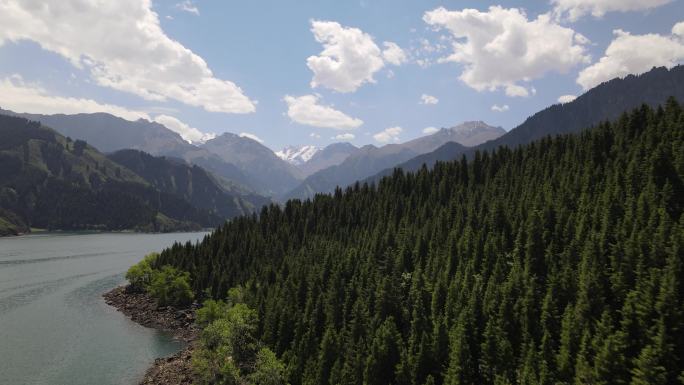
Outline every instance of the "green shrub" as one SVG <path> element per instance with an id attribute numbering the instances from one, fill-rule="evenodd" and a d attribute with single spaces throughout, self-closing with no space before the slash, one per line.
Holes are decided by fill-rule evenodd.
<path id="1" fill-rule="evenodd" d="M 259 342 L 255 337 L 258 322 L 257 313 L 242 302 L 230 306 L 222 301 L 207 300 L 197 314 L 198 323 L 207 325 L 202 332 L 200 340 L 200 345 L 193 355 L 193 368 L 197 376 L 199 384 L 227 384 L 285 385 L 285 366 L 276 356 L 273 352 L 266 348 L 260 348 Z"/>
<path id="2" fill-rule="evenodd" d="M 153 270 L 151 281 L 147 288 L 150 295 L 157 299 L 159 306 L 172 306 L 181 307 L 190 305 L 195 298 L 190 285 L 190 277 L 189 273 L 178 270 L 170 266 L 164 266 L 159 270 Z"/>
<path id="3" fill-rule="evenodd" d="M 224 302 L 219 300 L 214 300 L 210 299 L 205 301 L 200 309 L 197 310 L 196 315 L 196 322 L 200 328 L 204 328 L 215 321 L 225 316 L 229 309 L 228 305 Z"/>
<path id="4" fill-rule="evenodd" d="M 239 369 L 235 364 L 231 356 L 228 348 L 224 346 L 216 350 L 198 349 L 193 353 L 192 362 L 193 369 L 196 375 L 196 380 L 195 384 L 200 385 L 235 385 L 244 384 L 241 378 Z"/>
<path id="5" fill-rule="evenodd" d="M 159 255 L 158 253 L 150 253 L 144 257 L 142 261 L 130 267 L 127 272 L 125 277 L 129 282 L 132 289 L 136 291 L 145 291 L 150 283 L 151 283 L 154 272 L 152 265 Z"/>

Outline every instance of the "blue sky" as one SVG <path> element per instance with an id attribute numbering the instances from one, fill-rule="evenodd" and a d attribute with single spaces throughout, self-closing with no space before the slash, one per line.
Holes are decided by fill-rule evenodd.
<path id="1" fill-rule="evenodd" d="M 577 0 L 485 2 L 481 1 L 399 1 L 395 0 L 327 1 L 119 1 L 104 5 L 97 0 L 79 0 L 20 2 L 0 1 L 0 47 L 0 106 L 21 112 L 68 113 L 103 110 L 131 119 L 141 117 L 158 120 L 192 140 L 202 140 L 202 133 L 246 133 L 257 137 L 274 150 L 293 143 L 322 145 L 346 139 L 357 145 L 404 141 L 420 136 L 427 127 L 448 127 L 467 120 L 482 120 L 509 130 L 540 109 L 557 102 L 562 95 L 580 95 L 585 88 L 615 76 L 645 71 L 654 65 L 673 65 L 684 61 L 684 23 L 684 3 L 680 0 Z M 420 103 L 423 95 L 434 104 Z M 323 53 L 327 43 L 332 54 Z M 389 46 L 400 49 L 385 53 Z"/>

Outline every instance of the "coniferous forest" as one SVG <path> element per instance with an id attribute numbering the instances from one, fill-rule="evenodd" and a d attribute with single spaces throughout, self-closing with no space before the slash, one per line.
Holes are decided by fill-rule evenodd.
<path id="1" fill-rule="evenodd" d="M 578 134 L 547 138 L 513 149 L 505 148 L 410 173 L 397 170 L 374 186 L 358 185 L 310 200 L 265 207 L 259 214 L 233 219 L 198 244 L 176 245 L 162 253 L 155 264 L 172 266 L 190 273 L 194 294 L 225 298 L 230 288 L 242 286 L 246 303 L 258 313 L 257 335 L 284 363 L 290 384 L 676 384 L 684 381 L 684 112 L 673 98 L 656 110 L 646 106 Z"/>

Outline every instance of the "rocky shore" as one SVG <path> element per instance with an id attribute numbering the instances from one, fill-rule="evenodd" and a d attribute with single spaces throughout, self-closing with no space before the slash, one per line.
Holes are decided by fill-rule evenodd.
<path id="1" fill-rule="evenodd" d="M 116 308 L 135 322 L 144 326 L 170 332 L 177 338 L 189 343 L 184 349 L 170 357 L 156 359 L 152 367 L 148 369 L 140 383 L 142 385 L 192 385 L 193 379 L 191 364 L 191 356 L 198 333 L 195 323 L 195 308 L 185 309 L 176 309 L 172 307 L 158 307 L 156 301 L 145 293 L 131 291 L 128 287 L 121 286 L 103 295 L 107 304 Z"/>

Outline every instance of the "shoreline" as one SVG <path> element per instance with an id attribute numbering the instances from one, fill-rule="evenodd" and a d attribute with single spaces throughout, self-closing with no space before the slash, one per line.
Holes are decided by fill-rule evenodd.
<path id="1" fill-rule="evenodd" d="M 191 365 L 191 358 L 199 332 L 195 325 L 195 308 L 178 310 L 172 307 L 157 307 L 155 300 L 145 293 L 131 292 L 127 286 L 119 286 L 103 294 L 106 303 L 121 312 L 133 321 L 143 326 L 172 333 L 173 338 L 181 340 L 188 344 L 178 352 L 170 356 L 155 359 L 153 364 L 146 371 L 139 385 L 189 385 L 193 383 L 194 378 Z"/>
<path id="2" fill-rule="evenodd" d="M 211 233 L 215 228 L 208 228 L 199 230 L 183 231 L 153 232 L 129 230 L 44 230 L 46 229 L 34 230 L 13 234 L 4 234 L 0 235 L 0 239 L 5 238 L 13 238 L 37 235 L 48 235 L 52 234 L 59 235 L 80 235 L 103 234 L 137 234 L 146 235 L 169 234 L 198 233 Z"/>

